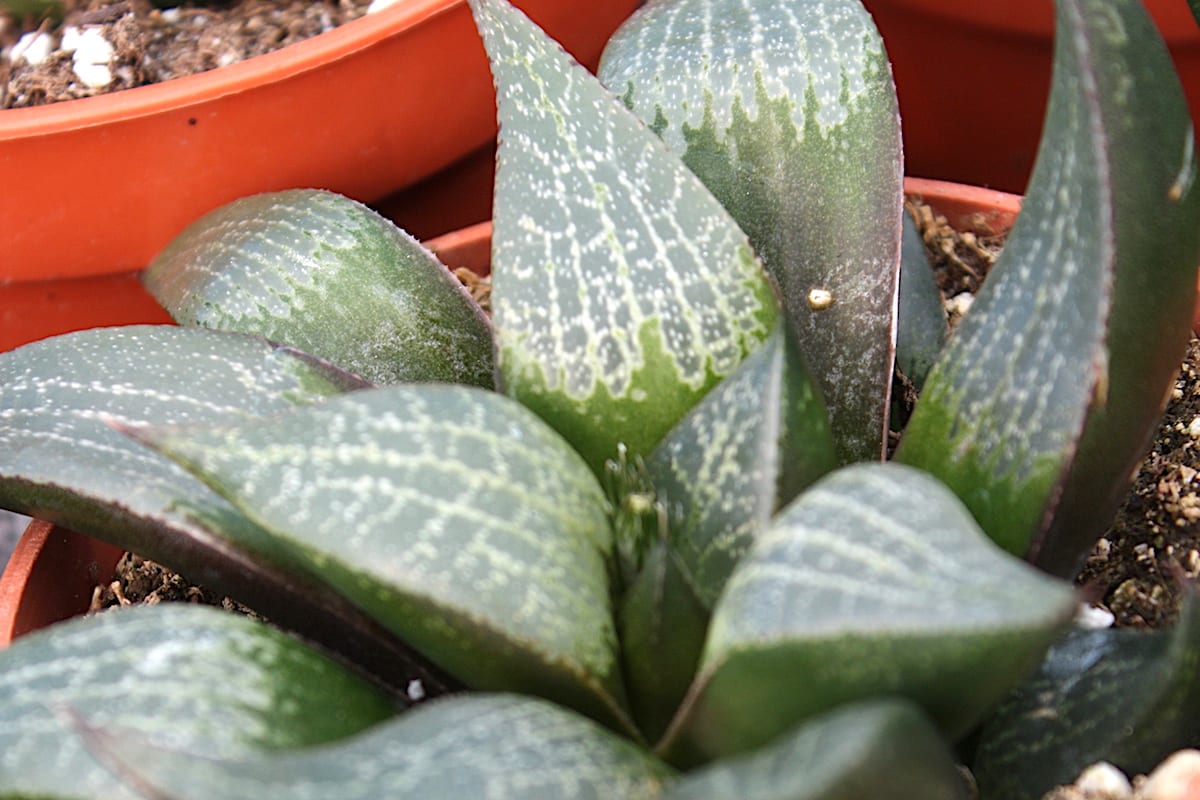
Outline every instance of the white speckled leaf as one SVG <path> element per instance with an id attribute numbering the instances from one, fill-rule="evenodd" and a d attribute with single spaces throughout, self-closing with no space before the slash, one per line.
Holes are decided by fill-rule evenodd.
<path id="1" fill-rule="evenodd" d="M 210 800 L 214 798 L 256 798 L 260 800 L 379 800 L 383 798 L 411 798 L 423 800 L 653 800 L 672 776 L 672 771 L 644 750 L 568 710 L 532 698 L 507 695 L 469 695 L 435 701 L 350 740 L 305 751 L 219 761 L 196 758 L 103 731 L 93 737 L 96 747 L 113 757 L 116 773 L 153 787 L 158 796 L 182 800 Z"/>
<path id="2" fill-rule="evenodd" d="M 369 683 L 304 644 L 245 617 L 199 606 L 165 604 L 153 607 L 136 607 L 76 620 L 24 637 L 0 652 L 0 796 L 125 799 L 143 796 L 115 784 L 111 774 L 90 751 L 75 724 L 78 718 L 99 729 L 130 735 L 201 756 L 233 758 L 254 751 L 277 750 L 337 740 L 362 730 L 393 715 L 394 703 Z"/>
<path id="3" fill-rule="evenodd" d="M 500 369 L 505 389 L 561 431 L 597 471 L 623 441 L 633 455 L 644 455 L 697 400 L 769 334 L 778 312 L 771 288 L 738 225 L 685 166 L 612 95 L 506 0 L 471 0 L 497 83 L 500 129 L 492 264 L 494 317 Z"/>
<path id="4" fill-rule="evenodd" d="M 746 757 L 726 759 L 686 774 L 663 793 L 664 800 L 901 800 L 966 800 L 965 784 L 946 742 L 919 709 L 904 701 L 889 699 L 842 707 L 784 734 L 769 745 Z"/>
<path id="5" fill-rule="evenodd" d="M 1200 600 L 1193 589 L 1186 593 L 1179 620 L 1173 627 L 1153 629 L 1117 628 L 1098 630 L 1074 630 L 1053 646 L 1035 674 L 1005 700 L 983 725 L 972 767 L 988 800 L 1022 800 L 1043 795 L 1056 786 L 1068 784 L 1087 767 L 1101 760 L 1116 765 L 1128 775 L 1146 774 L 1174 751 L 1200 744 Z"/>
<path id="6" fill-rule="evenodd" d="M 860 0 L 652 0 L 618 29 L 606 48 L 598 76 L 676 151 L 738 221 L 777 282 L 789 317 L 797 325 L 807 358 L 828 402 L 841 461 L 879 460 L 883 450 L 892 366 L 902 195 L 900 130 L 895 93 L 883 44 Z M 809 300 L 814 289 L 827 292 L 833 305 Z"/>
<path id="7" fill-rule="evenodd" d="M 1158 420 L 1164 396 L 1181 360 L 1191 324 L 1200 249 L 1200 192 L 1196 189 L 1193 126 L 1166 48 L 1139 0 L 1058 0 L 1056 61 L 1050 103 L 1037 163 L 1021 213 L 1001 257 L 929 377 L 895 458 L 935 473 L 960 496 L 990 536 L 1011 552 L 1031 555 L 1053 571 L 1070 575 L 1115 513 Z"/>
<path id="8" fill-rule="evenodd" d="M 371 385 L 359 378 L 290 348 L 240 334 L 174 326 L 135 326 L 84 331 L 38 342 L 0 355 L 0 507 L 27 513 L 117 545 L 197 579 L 213 591 L 234 596 L 278 623 L 351 658 L 381 679 L 402 687 L 414 677 L 439 683 L 402 645 L 359 611 L 318 582 L 298 574 L 288 552 L 275 548 L 273 539 L 221 497 L 176 464 L 121 435 L 113 426 L 157 424 L 226 424 L 260 419 Z"/>
<path id="9" fill-rule="evenodd" d="M 419 243 L 368 207 L 329 191 L 291 190 L 242 198 L 213 211 L 190 225 L 156 257 L 143 277 L 147 287 L 179 323 L 250 333 L 300 348 L 379 384 L 407 381 L 448 381 L 491 387 L 493 383 L 491 325 L 456 277 Z"/>
<path id="10" fill-rule="evenodd" d="M 779 508 L 836 465 L 836 454 L 825 408 L 794 343 L 780 324 L 773 335 L 683 418 L 645 460 L 646 474 L 665 513 L 666 531 L 659 532 L 631 589 L 622 600 L 620 620 L 625 669 L 631 695 L 649 737 L 660 734 L 685 694 L 698 662 L 710 612 L 736 563 Z"/>
<path id="11" fill-rule="evenodd" d="M 354 393 L 313 408 L 247 425 L 213 429 L 151 429 L 132 432 L 194 471 L 275 537 L 278 544 L 430 659 L 473 688 L 525 691 L 550 697 L 609 721 L 620 720 L 623 695 L 609 595 L 607 563 L 612 543 L 603 492 L 589 468 L 558 434 L 509 398 L 482 389 L 430 384 L 397 386 Z"/>
<path id="12" fill-rule="evenodd" d="M 369 384 L 295 351 L 250 336 L 169 326 L 134 326 L 86 331 L 40 341 L 0 356 L 0 506 L 35 515 L 130 548 L 153 559 L 166 553 L 173 540 L 207 541 L 233 535 L 254 542 L 256 529 L 221 498 L 169 460 L 145 449 L 113 430 L 109 424 L 211 424 L 257 419 Z"/>
<path id="13" fill-rule="evenodd" d="M 1074 612 L 1076 602 L 1070 585 L 1046 576 L 997 548 L 979 529 L 960 502 L 936 480 L 916 470 L 893 464 L 846 467 L 817 483 L 780 514 L 739 563 L 716 606 L 697 681 L 668 735 L 668 750 L 684 758 L 720 756 L 755 748 L 805 719 L 845 703 L 881 695 L 900 695 L 920 704 L 949 736 L 960 736 L 1029 671 Z"/>
<path id="14" fill-rule="evenodd" d="M 679 555 L 704 605 L 711 610 L 736 564 L 771 517 L 809 485 L 836 466 L 835 447 L 819 389 L 814 384 L 793 339 L 780 325 L 766 344 L 717 387 L 676 426 L 646 460 L 647 474 L 668 510 L 671 547 Z"/>

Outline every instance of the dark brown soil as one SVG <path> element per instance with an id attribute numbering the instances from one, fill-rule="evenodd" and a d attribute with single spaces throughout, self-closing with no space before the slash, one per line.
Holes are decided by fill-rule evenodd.
<path id="1" fill-rule="evenodd" d="M 0 47 L 5 48 L 0 60 L 0 109 L 35 106 L 156 83 L 217 68 L 272 51 L 332 29 L 365 13 L 370 0 L 241 0 L 205 3 L 187 2 L 168 10 L 157 9 L 144 0 L 65 0 L 66 13 L 61 25 L 33 18 L 16 19 L 0 10 Z M 75 50 L 62 49 L 62 34 L 69 28 L 97 30 L 112 47 L 109 69 L 112 81 L 103 86 L 89 85 L 75 66 Z M 10 59 L 11 48 L 25 32 L 44 30 L 50 37 L 51 54 L 37 65 L 24 58 Z"/>

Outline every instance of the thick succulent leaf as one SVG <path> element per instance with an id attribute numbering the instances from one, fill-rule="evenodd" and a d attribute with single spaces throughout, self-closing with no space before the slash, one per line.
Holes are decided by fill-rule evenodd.
<path id="1" fill-rule="evenodd" d="M 941 351 L 948 334 L 947 321 L 940 292 L 935 282 L 932 267 L 919 231 L 911 217 L 905 213 L 904 218 L 897 324 L 896 360 L 900 369 L 918 392 L 923 388 L 925 378 Z"/>
<path id="2" fill-rule="evenodd" d="M 698 598 L 688 571 L 666 539 L 660 539 L 649 547 L 640 571 L 621 598 L 617 616 L 623 664 L 633 713 L 641 731 L 648 741 L 654 741 L 662 735 L 684 697 L 698 666 L 711 610 Z"/>
<path id="3" fill-rule="evenodd" d="M 779 737 L 775 742 L 750 755 L 729 759 L 691 772 L 667 788 L 663 800 L 866 800 L 967 800 L 963 779 L 945 742 L 924 714 L 908 702 L 891 699 L 847 706 L 817 718 Z"/>
<path id="4" fill-rule="evenodd" d="M 671 779 L 672 771 L 644 750 L 568 710 L 532 698 L 507 695 L 468 695 L 431 702 L 353 739 L 304 751 L 221 760 L 199 759 L 181 749 L 168 749 L 108 731 L 95 731 L 92 745 L 109 758 L 117 775 L 152 789 L 152 796 L 179 800 L 252 797 L 261 800 L 305 798 L 457 800 L 474 797 L 492 800 L 599 800 L 610 798 L 645 800 L 660 797 L 662 785 Z"/>
<path id="5" fill-rule="evenodd" d="M 1076 600 L 1070 586 L 1048 577 L 999 550 L 977 527 L 962 504 L 940 483 L 919 471 L 893 464 L 847 467 L 821 480 L 781 513 L 771 528 L 760 535 L 733 574 L 714 612 L 698 678 L 664 743 L 669 754 L 684 761 L 720 756 L 758 747 L 804 719 L 847 702 L 882 695 L 902 695 L 920 704 L 949 736 L 961 735 L 1033 668 L 1073 612 Z"/>
<path id="6" fill-rule="evenodd" d="M 700 182 L 614 97 L 506 0 L 472 0 L 471 5 L 490 57 L 497 87 L 500 128 L 492 262 L 494 318 L 500 371 L 505 390 L 559 429 L 598 472 L 623 442 L 632 455 L 645 455 L 694 403 L 770 333 L 778 313 L 774 294 L 742 231 Z"/>
<path id="7" fill-rule="evenodd" d="M 448 384 L 398 385 L 346 395 L 319 406 L 251 424 L 210 429 L 153 428 L 130 432 L 192 470 L 271 534 L 278 545 L 436 663 L 474 688 L 522 691 L 552 697 L 610 722 L 619 717 L 623 696 L 609 594 L 607 557 L 612 545 L 603 492 L 588 467 L 558 434 L 510 399 L 489 391 Z"/>
<path id="8" fill-rule="evenodd" d="M 646 460 L 646 472 L 667 522 L 634 585 L 622 606 L 622 644 L 635 708 L 659 712 L 643 716 L 643 728 L 652 738 L 660 733 L 686 692 L 698 662 L 711 609 L 735 564 L 776 511 L 836 465 L 835 449 L 824 406 L 791 336 L 781 323 L 765 345 L 749 357 L 680 421 Z"/>
<path id="9" fill-rule="evenodd" d="M 780 325 L 767 343 L 715 389 L 674 428 L 646 460 L 646 471 L 668 513 L 669 537 L 704 605 L 711 610 L 733 569 L 760 530 L 780 508 L 836 465 L 834 443 L 824 406 L 792 336 Z"/>
<path id="10" fill-rule="evenodd" d="M 239 524 L 230 506 L 169 460 L 151 453 L 114 431 L 109 424 L 227 423 L 261 418 L 370 384 L 298 352 L 249 336 L 166 326 L 135 326 L 85 331 L 35 343 L 0 356 L 0 504 L 137 548 L 140 544 L 136 521 L 170 528 L 176 536 L 200 539 L 221 535 L 201 529 L 192 518 L 193 512 Z M 125 535 L 121 527 L 133 521 L 134 530 Z"/>
<path id="11" fill-rule="evenodd" d="M 262 418 L 370 384 L 300 352 L 245 335 L 170 326 L 134 326 L 86 331 L 42 341 L 0 355 L 0 506 L 42 518 L 131 550 L 182 573 L 213 590 L 234 596 L 280 623 L 340 651 L 402 689 L 415 676 L 439 685 L 442 679 L 414 663 L 400 643 L 318 582 L 302 579 L 259 527 L 180 467 L 117 433 L 111 425 L 228 423 Z"/>
<path id="12" fill-rule="evenodd" d="M 1070 573 L 1112 516 L 1155 427 L 1166 390 L 1180 362 L 1189 333 L 1200 249 L 1200 194 L 1195 185 L 1194 137 L 1187 107 L 1167 52 L 1138 0 L 1058 0 L 1057 42 L 1051 100 L 1036 168 L 1020 216 L 1001 257 L 931 375 L 896 457 L 938 475 L 962 498 L 988 534 L 1012 553 L 1028 553 L 1055 572 Z"/>
<path id="13" fill-rule="evenodd" d="M 431 253 L 389 221 L 360 203 L 327 191 L 291 190 L 242 198 L 213 211 L 190 225 L 155 258 L 143 277 L 147 287 L 180 324 L 239 331 L 292 345 L 383 385 L 404 381 L 444 381 L 493 386 L 492 342 L 489 322 L 458 280 Z"/>
<path id="14" fill-rule="evenodd" d="M 232 758 L 254 751 L 271 751 L 332 741 L 358 732 L 394 714 L 393 702 L 368 682 L 304 644 L 248 618 L 204 607 L 167 603 L 154 607 L 136 607 L 71 621 L 23 638 L 0 652 L 0 796 L 124 799 L 141 796 L 113 784 L 112 776 L 91 751 L 76 725 L 79 718 L 98 729 L 130 735 L 200 756 Z"/>
<path id="15" fill-rule="evenodd" d="M 797 325 L 806 355 L 828 403 L 842 461 L 878 460 L 882 453 L 891 380 L 902 196 L 900 129 L 895 92 L 881 38 L 859 0 L 652 0 L 618 29 L 606 48 L 598 75 L 632 107 L 706 184 L 742 226 L 778 284 L 788 316 Z"/>
<path id="16" fill-rule="evenodd" d="M 983 727 L 973 767 L 984 797 L 990 800 L 1017 800 L 1040 796 L 1055 786 L 1071 782 L 1085 767 L 1104 759 L 1130 774 L 1147 773 L 1173 751 L 1200 743 L 1200 602 L 1193 593 L 1186 600 L 1181 618 L 1173 630 L 1148 631 L 1131 629 L 1075 630 L 1055 644 L 1034 676 L 1013 693 Z"/>

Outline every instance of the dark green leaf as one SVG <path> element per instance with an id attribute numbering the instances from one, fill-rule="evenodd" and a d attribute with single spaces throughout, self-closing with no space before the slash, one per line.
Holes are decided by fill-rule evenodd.
<path id="1" fill-rule="evenodd" d="M 676 425 L 646 461 L 646 473 L 666 523 L 664 531 L 655 530 L 651 554 L 622 610 L 622 643 L 636 709 L 657 708 L 654 724 L 643 720 L 643 730 L 652 738 L 659 734 L 682 699 L 699 659 L 709 613 L 735 564 L 776 511 L 836 464 L 834 444 L 823 405 L 793 340 L 780 325 L 764 346 L 749 357 Z"/>
<path id="2" fill-rule="evenodd" d="M 1055 572 L 1069 573 L 1109 521 L 1146 446 L 1189 335 L 1200 248 L 1200 194 L 1195 185 L 1194 139 L 1187 106 L 1166 49 L 1138 0 L 1059 0 L 1057 45 L 1051 100 L 1036 168 L 1020 216 L 1001 257 L 931 375 L 896 457 L 940 476 L 963 499 L 989 535 L 1012 553 L 1028 553 Z"/>
<path id="3" fill-rule="evenodd" d="M 776 512 L 836 465 L 834 445 L 823 403 L 794 341 L 779 325 L 771 338 L 681 421 L 647 459 L 646 470 L 668 513 L 671 547 L 678 553 L 704 606 L 711 610 L 728 577 L 757 534 Z"/>
<path id="4" fill-rule="evenodd" d="M 0 653 L 0 795 L 78 797 L 124 800 L 136 796 L 118 787 L 78 734 L 77 718 L 99 729 L 129 735 L 205 757 L 233 758 L 257 751 L 277 750 L 332 741 L 356 733 L 394 714 L 395 706 L 381 691 L 304 644 L 244 617 L 198 606 L 167 604 L 129 608 L 65 623 L 20 639 Z"/>
<path id="5" fill-rule="evenodd" d="M 380 384 L 406 381 L 449 381 L 492 387 L 493 375 L 491 331 L 486 317 L 451 272 L 415 240 L 366 206 L 328 191 L 292 190 L 241 198 L 207 214 L 189 226 L 157 256 L 145 274 L 146 286 L 178 322 L 258 335 L 303 349 Z"/>
<path id="6" fill-rule="evenodd" d="M 349 656 L 385 680 L 402 688 L 418 669 L 423 678 L 440 684 L 441 679 L 413 663 L 404 646 L 318 582 L 301 578 L 264 532 L 179 466 L 118 434 L 111 425 L 228 423 L 258 419 L 370 384 L 299 352 L 240 334 L 165 326 L 137 326 L 87 331 L 38 342 L 0 356 L 0 507 L 21 511 L 113 543 L 170 567 L 218 592 L 230 594 L 276 621 Z"/>
<path id="7" fill-rule="evenodd" d="M 528 697 L 469 695 L 432 702 L 355 738 L 307 751 L 218 761 L 195 758 L 191 753 L 150 746 L 139 740 L 99 731 L 92 736 L 93 746 L 112 760 L 115 774 L 154 788 L 155 796 L 181 800 L 252 797 L 261 800 L 294 800 L 298 798 L 460 800 L 477 797 L 492 800 L 647 800 L 659 797 L 672 772 L 642 749 L 568 710 Z"/>
<path id="8" fill-rule="evenodd" d="M 740 758 L 728 759 L 687 774 L 667 789 L 663 800 L 881 800 L 967 800 L 964 782 L 947 747 L 926 716 L 911 704 L 894 699 L 847 706 L 815 719 L 783 735 L 762 750 Z"/>
<path id="9" fill-rule="evenodd" d="M 803 720 L 847 702 L 884 695 L 900 695 L 919 703 L 949 736 L 961 735 L 1033 668 L 1075 609 L 1071 586 L 1048 577 L 999 550 L 977 527 L 962 504 L 940 483 L 919 471 L 893 464 L 847 467 L 821 480 L 781 513 L 770 529 L 762 533 L 735 570 L 715 609 L 698 677 L 668 735 L 665 753 L 685 762 L 737 753 L 759 747 Z"/>
<path id="10" fill-rule="evenodd" d="M 1200 602 L 1193 593 L 1186 599 L 1181 617 L 1173 630 L 1137 630 L 1131 629 L 1075 630 L 1054 646 L 1035 675 L 1012 694 L 983 727 L 973 767 L 986 800 L 1018 800 L 1040 796 L 1055 786 L 1069 783 L 1086 767 L 1103 759 L 1130 774 L 1147 773 L 1174 750 L 1200 745 Z"/>
<path id="11" fill-rule="evenodd" d="M 623 442 L 633 456 L 645 455 L 692 405 L 769 335 L 779 312 L 773 292 L 742 231 L 702 184 L 615 98 L 506 0 L 471 0 L 497 83 L 500 128 L 493 245 L 493 303 L 500 371 L 505 389 L 563 433 L 598 473 Z"/>
<path id="12" fill-rule="evenodd" d="M 695 673 L 703 646 L 710 613 L 709 609 L 698 597 L 687 570 L 666 540 L 660 539 L 653 543 L 646 554 L 640 571 L 621 599 L 617 619 L 631 707 L 640 729 L 648 741 L 653 741 L 662 735 L 682 700 Z"/>
<path id="13" fill-rule="evenodd" d="M 779 286 L 784 304 L 828 403 L 842 461 L 877 460 L 881 457 L 893 361 L 894 321 L 902 197 L 900 131 L 895 94 L 883 42 L 859 0 L 812 0 L 800 4 L 769 0 L 682 0 L 649 4 L 620 27 L 605 50 L 599 74 L 702 180 L 741 224 Z"/>
<path id="14" fill-rule="evenodd" d="M 897 326 L 896 359 L 900 369 L 918 392 L 922 389 L 926 375 L 936 360 L 947 337 L 947 322 L 941 295 L 935 282 L 932 268 L 921 235 L 911 217 L 905 213 L 904 218 Z"/>
<path id="15" fill-rule="evenodd" d="M 494 392 L 444 384 L 396 386 L 354 393 L 312 408 L 245 425 L 206 429 L 151 428 L 132 433 L 194 471 L 272 535 L 276 545 L 446 670 L 474 688 L 522 691 L 552 697 L 609 722 L 622 718 L 623 694 L 609 594 L 607 561 L 612 545 L 603 491 L 589 468 L 559 435 L 515 402 Z"/>
<path id="16" fill-rule="evenodd" d="M 1200 0 L 1188 0 L 1189 6 L 1199 25 L 1200 23 Z"/>

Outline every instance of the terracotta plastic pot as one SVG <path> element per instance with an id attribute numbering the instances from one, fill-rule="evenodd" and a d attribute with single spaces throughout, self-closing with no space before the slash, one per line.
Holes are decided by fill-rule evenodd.
<path id="1" fill-rule="evenodd" d="M 45 522 L 34 520 L 24 534 L 0 580 L 0 646 L 6 645 L 11 639 L 63 619 L 83 613 L 90 604 L 93 586 L 110 579 L 121 554 L 119 549 Z M 932 180 L 908 179 L 904 185 L 909 196 L 918 196 L 948 218 L 952 225 L 984 235 L 1002 233 L 1011 227 L 1020 209 L 1021 198 L 1010 194 Z M 429 245 L 449 267 L 466 267 L 485 275 L 490 267 L 491 222 L 483 222 L 429 241 Z"/>
<path id="2" fill-rule="evenodd" d="M 1053 47 L 1053 0 L 863 0 L 881 32 L 891 60 L 898 91 L 908 173 L 1023 193 L 1035 156 L 1048 94 Z M 1143 0 L 1169 46 L 1185 88 L 1194 119 L 1200 119 L 1200 29 L 1184 0 Z"/>
<path id="3" fill-rule="evenodd" d="M 299 187 L 325 187 L 364 201 L 376 200 L 437 171 L 487 142 L 495 133 L 494 93 L 487 64 L 465 0 L 399 0 L 393 6 L 306 41 L 220 69 L 151 86 L 40 107 L 0 110 L 0 281 L 39 280 L 118 273 L 139 269 L 191 220 L 226 202 L 251 193 Z M 609 35 L 641 0 L 580 3 L 573 0 L 515 0 L 527 12 L 583 62 L 594 66 Z"/>

